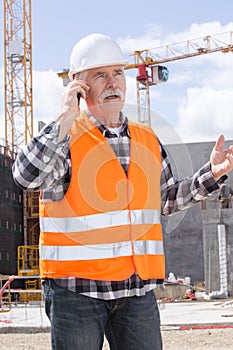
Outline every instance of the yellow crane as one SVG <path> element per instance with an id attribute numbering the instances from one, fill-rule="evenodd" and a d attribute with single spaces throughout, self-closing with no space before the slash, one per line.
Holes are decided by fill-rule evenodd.
<path id="1" fill-rule="evenodd" d="M 150 112 L 150 95 L 149 91 L 150 87 L 159 83 L 167 81 L 168 77 L 168 72 L 166 68 L 163 64 L 170 62 L 192 57 L 218 52 L 228 53 L 233 51 L 233 31 L 226 32 L 215 35 L 209 35 L 202 37 L 163 46 L 152 49 L 138 50 L 133 52 L 134 62 L 126 66 L 125 69 L 137 68 L 138 72 L 136 79 L 137 91 L 138 118 L 139 122 L 151 125 Z"/>

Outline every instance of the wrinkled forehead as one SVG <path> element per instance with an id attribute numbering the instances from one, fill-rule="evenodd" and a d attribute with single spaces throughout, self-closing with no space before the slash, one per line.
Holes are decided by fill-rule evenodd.
<path id="1" fill-rule="evenodd" d="M 80 79 L 85 79 L 88 77 L 93 77 L 99 74 L 104 73 L 110 74 L 119 72 L 123 72 L 124 70 L 124 66 L 122 65 L 113 65 L 111 66 L 106 66 L 94 68 L 77 73 L 77 74 Z"/>

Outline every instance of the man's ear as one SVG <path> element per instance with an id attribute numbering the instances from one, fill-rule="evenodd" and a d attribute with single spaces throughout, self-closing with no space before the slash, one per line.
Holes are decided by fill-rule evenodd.
<path id="1" fill-rule="evenodd" d="M 71 82 L 72 80 L 73 82 L 75 74 L 72 74 L 69 70 L 68 75 L 69 78 Z"/>

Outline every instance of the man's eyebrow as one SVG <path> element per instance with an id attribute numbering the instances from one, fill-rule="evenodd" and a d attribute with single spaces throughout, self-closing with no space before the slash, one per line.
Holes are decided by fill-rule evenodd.
<path id="1" fill-rule="evenodd" d="M 104 74 L 107 72 L 103 70 L 100 70 L 98 71 L 94 73 L 93 73 L 91 77 L 93 77 L 93 78 L 99 75 L 100 74 Z M 118 68 L 114 69 L 114 72 L 119 73 L 119 72 L 123 72 L 123 69 L 121 68 Z"/>
<path id="2" fill-rule="evenodd" d="M 100 70 L 96 72 L 91 75 L 91 77 L 95 77 L 99 75 L 99 74 L 103 74 L 106 72 L 104 71 Z"/>

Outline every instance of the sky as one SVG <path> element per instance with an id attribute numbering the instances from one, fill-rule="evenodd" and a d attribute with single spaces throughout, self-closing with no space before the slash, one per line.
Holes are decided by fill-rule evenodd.
<path id="1" fill-rule="evenodd" d="M 33 77 L 33 111 L 35 126 L 40 119 L 46 123 L 56 118 L 61 106 L 61 97 L 64 90 L 62 80 L 56 73 L 69 68 L 69 60 L 72 47 L 83 37 L 92 33 L 102 33 L 110 36 L 119 43 L 126 58 L 132 63 L 133 59 L 132 53 L 137 50 L 148 49 L 154 49 L 163 46 L 204 37 L 208 35 L 213 36 L 233 31 L 233 0 L 225 0 L 224 4 L 216 0 L 197 0 L 192 2 L 181 0 L 164 1 L 148 0 L 144 3 L 135 1 L 119 0 L 115 3 L 104 0 L 95 2 L 72 0 L 65 1 L 59 0 L 32 0 L 32 55 Z M 171 62 L 164 64 L 169 69 L 169 78 L 167 82 L 150 87 L 151 126 L 164 143 L 214 141 L 219 134 L 224 134 L 226 139 L 233 139 L 233 123 L 232 112 L 233 90 L 233 53 L 224 54 L 220 52 Z M 126 110 L 131 118 L 137 120 L 136 79 L 137 69 L 126 70 L 127 84 Z M 3 0 L 0 0 L 0 24 L 2 28 L 0 36 L 0 97 L 3 102 Z M 1 130 L 4 129 L 3 103 L 0 107 L 0 120 Z"/>

